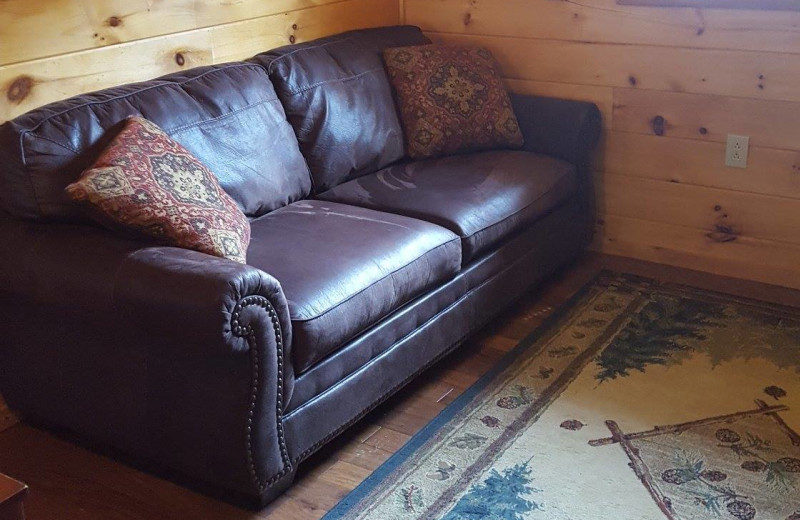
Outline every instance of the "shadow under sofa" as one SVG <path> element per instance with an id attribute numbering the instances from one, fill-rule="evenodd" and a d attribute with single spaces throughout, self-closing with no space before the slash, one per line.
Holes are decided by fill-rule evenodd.
<path id="1" fill-rule="evenodd" d="M 383 48 L 428 42 L 417 28 L 404 26 L 356 31 L 268 52 L 249 61 L 193 69 L 146 82 L 121 86 L 47 105 L 0 126 L 0 197 L 4 210 L 1 216 L 0 309 L 8 324 L 0 350 L 0 390 L 12 408 L 32 422 L 65 431 L 229 500 L 260 505 L 270 502 L 291 484 L 299 463 L 450 351 L 557 269 L 571 262 L 591 241 L 594 225 L 594 194 L 588 165 L 601 128 L 599 112 L 594 104 L 515 94 L 511 99 L 526 143 L 520 150 L 496 150 L 418 161 L 402 157 L 402 140 L 393 105 L 373 100 L 370 114 L 355 109 L 349 93 L 360 87 L 375 91 L 369 81 L 387 82 L 375 64 Z M 65 201 L 62 189 L 92 162 L 119 120 L 138 113 L 155 122 L 209 166 L 251 220 L 252 236 L 246 265 L 192 251 L 148 244 L 124 238 L 91 224 Z M 336 147 L 308 127 L 330 124 Z M 385 131 L 348 133 L 357 124 L 368 124 Z M 345 170 L 330 166 L 360 162 Z"/>

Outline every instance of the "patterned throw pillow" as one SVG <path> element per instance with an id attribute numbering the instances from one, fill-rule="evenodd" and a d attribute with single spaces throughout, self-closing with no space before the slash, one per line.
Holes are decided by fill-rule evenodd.
<path id="1" fill-rule="evenodd" d="M 494 58 L 487 49 L 479 48 L 475 49 L 442 45 L 423 45 L 419 46 L 391 48 L 384 51 L 384 58 L 396 94 L 406 138 L 408 155 L 416 159 L 487 149 L 521 147 L 523 138 L 508 95 L 501 80 Z"/>
<path id="2" fill-rule="evenodd" d="M 127 119 L 121 132 L 116 136 L 89 170 L 84 171 L 78 181 L 66 187 L 66 192 L 70 198 L 86 206 L 98 221 L 113 229 L 170 245 L 199 251 L 244 263 L 250 236 L 250 226 L 248 220 L 233 200 L 220 186 L 214 174 L 155 124 L 139 116 Z"/>

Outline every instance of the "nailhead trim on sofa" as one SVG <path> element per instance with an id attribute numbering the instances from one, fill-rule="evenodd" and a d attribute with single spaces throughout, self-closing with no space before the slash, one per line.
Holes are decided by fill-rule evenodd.
<path id="1" fill-rule="evenodd" d="M 253 369 L 251 395 L 249 403 L 246 429 L 248 466 L 251 477 L 259 492 L 263 492 L 292 470 L 291 463 L 286 446 L 282 419 L 283 401 L 283 350 L 282 335 L 278 318 L 274 308 L 267 298 L 260 296 L 248 296 L 238 302 L 232 314 L 232 330 L 236 336 L 246 338 L 250 348 Z M 258 395 L 258 386 L 260 378 L 261 363 L 259 357 L 259 351 L 254 331 L 252 325 L 242 325 L 240 321 L 241 312 L 250 305 L 256 305 L 266 310 L 272 323 L 276 341 L 277 367 L 277 388 L 276 421 L 278 433 L 278 441 L 283 467 L 279 472 L 263 480 L 259 477 L 255 464 L 255 459 L 252 443 L 252 426 Z"/>

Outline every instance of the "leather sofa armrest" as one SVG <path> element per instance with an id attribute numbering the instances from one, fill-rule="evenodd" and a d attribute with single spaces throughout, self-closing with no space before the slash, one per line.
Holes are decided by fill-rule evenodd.
<path id="1" fill-rule="evenodd" d="M 125 328 L 135 329 L 137 333 L 177 340 L 176 345 L 187 355 L 215 355 L 248 352 L 246 320 L 253 318 L 248 297 L 262 297 L 268 300 L 276 315 L 286 355 L 291 343 L 291 325 L 287 303 L 279 282 L 268 274 L 253 267 L 190 250 L 150 245 L 118 236 L 102 229 L 83 225 L 47 224 L 24 221 L 2 214 L 0 223 L 0 288 L 6 297 L 25 302 L 69 306 L 87 314 L 101 314 L 114 321 L 123 333 Z"/>
<path id="2" fill-rule="evenodd" d="M 598 143 L 602 128 L 602 116 L 596 105 L 592 103 L 511 93 L 512 105 L 519 122 L 525 141 L 523 149 L 560 158 L 573 164 L 581 169 L 589 166 L 591 153 Z"/>
<path id="3" fill-rule="evenodd" d="M 295 383 L 290 359 L 291 325 L 287 302 L 278 281 L 256 268 L 193 251 L 167 247 L 152 247 L 91 226 L 26 222 L 0 214 L 0 313 L 9 324 L 0 349 L 0 388 L 10 405 L 31 421 L 74 432 L 93 443 L 107 446 L 205 486 L 248 499 L 274 495 L 291 480 L 293 469 L 284 440 L 282 415 Z"/>
<path id="4" fill-rule="evenodd" d="M 523 150 L 549 155 L 572 163 L 576 167 L 578 187 L 576 197 L 586 221 L 585 235 L 582 239 L 585 245 L 590 244 L 594 236 L 596 212 L 596 199 L 593 176 L 591 175 L 592 153 L 599 141 L 602 130 L 602 115 L 594 103 L 511 93 L 512 105 L 519 122 L 524 139 Z"/>

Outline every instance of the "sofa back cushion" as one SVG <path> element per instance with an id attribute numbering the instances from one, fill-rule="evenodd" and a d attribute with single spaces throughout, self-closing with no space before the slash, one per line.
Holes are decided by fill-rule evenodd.
<path id="1" fill-rule="evenodd" d="M 250 59 L 266 68 L 297 137 L 312 174 L 315 192 L 322 192 L 343 182 L 378 170 L 404 156 L 403 135 L 392 94 L 390 83 L 382 61 L 382 51 L 386 48 L 430 43 L 418 27 L 397 26 L 348 32 L 302 44 L 277 48 Z"/>
<path id="2" fill-rule="evenodd" d="M 191 69 L 145 82 L 130 84 L 82 95 L 41 107 L 0 126 L 0 198 L 5 209 L 16 216 L 43 220 L 52 219 L 83 221 L 87 219 L 64 193 L 64 188 L 77 179 L 122 128 L 125 119 L 132 116 L 144 117 L 163 129 L 214 173 L 222 186 L 247 216 L 257 216 L 305 197 L 309 194 L 311 185 L 308 169 L 282 107 L 263 68 L 253 64 L 235 63 Z"/>

